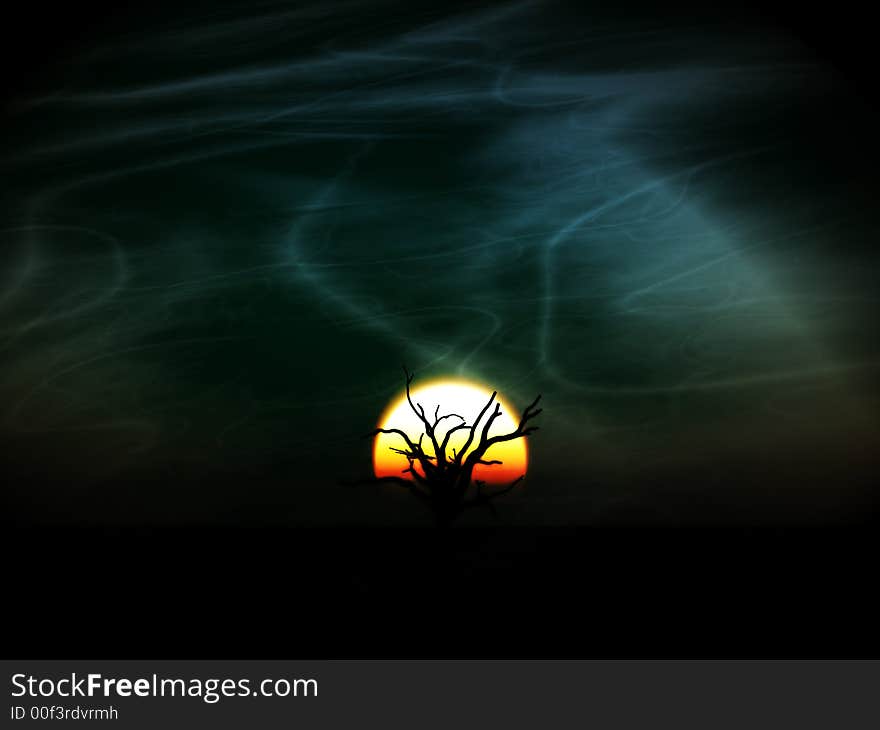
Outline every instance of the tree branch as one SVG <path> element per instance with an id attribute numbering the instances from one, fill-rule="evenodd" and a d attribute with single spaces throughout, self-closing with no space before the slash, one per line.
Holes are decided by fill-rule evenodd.
<path id="1" fill-rule="evenodd" d="M 380 434 L 398 435 L 404 440 L 409 450 L 419 461 L 426 474 L 434 468 L 430 461 L 430 457 L 424 453 L 421 447 L 421 436 L 419 443 L 415 444 L 406 433 L 399 429 L 395 428 L 386 429 L 378 428 L 367 434 L 367 437 L 374 437 Z M 400 450 L 389 447 L 392 450 L 402 454 Z"/>
<path id="2" fill-rule="evenodd" d="M 481 439 L 481 443 L 467 459 L 475 457 L 474 462 L 482 457 L 492 445 L 499 443 L 517 439 L 531 434 L 540 429 L 536 426 L 527 426 L 528 422 L 538 416 L 543 410 L 539 408 L 535 408 L 542 396 L 538 395 L 536 399 L 524 410 L 518 426 L 514 431 L 507 434 L 498 435 L 487 439 Z M 485 437 L 488 433 L 488 428 L 485 428 L 483 432 Z"/>
<path id="3" fill-rule="evenodd" d="M 404 371 L 406 379 L 406 398 L 411 408 L 423 423 L 425 432 L 429 437 L 432 443 L 434 450 L 438 469 L 442 470 L 445 463 L 445 455 L 441 453 L 440 448 L 435 436 L 434 425 L 427 419 L 423 406 L 412 401 L 410 386 L 414 378 L 414 374 L 410 373 L 404 365 Z M 439 403 L 436 412 L 439 413 Z"/>
<path id="4" fill-rule="evenodd" d="M 446 449 L 452 434 L 459 430 L 461 430 L 469 427 L 466 422 L 462 418 L 463 422 L 458 425 L 447 431 L 441 444 L 440 447 L 441 452 L 443 453 L 445 459 Z M 453 462 L 455 459 L 455 452 L 453 456 Z"/>
<path id="5" fill-rule="evenodd" d="M 476 429 L 480 421 L 491 406 L 497 395 L 497 391 L 494 390 L 489 400 L 480 412 L 477 418 L 470 428 L 470 432 L 468 438 L 463 446 L 458 452 L 456 458 L 456 464 L 460 465 L 463 456 L 472 443 L 475 435 Z"/>
<path id="6" fill-rule="evenodd" d="M 501 416 L 501 410 L 500 403 L 496 403 L 495 409 L 485 423 L 481 434 L 480 445 L 481 447 L 487 440 L 489 431 L 494 421 Z"/>
<path id="7" fill-rule="evenodd" d="M 525 475 L 522 475 L 505 487 L 497 491 L 488 494 L 482 493 L 482 487 L 485 482 L 476 482 L 477 488 L 477 495 L 471 499 L 463 501 L 461 506 L 464 508 L 475 506 L 482 504 L 490 504 L 491 500 L 510 492 L 524 479 Z"/>
<path id="8" fill-rule="evenodd" d="M 365 435 L 366 438 L 374 437 L 380 434 L 396 434 L 403 438 L 406 444 L 412 451 L 416 451 L 416 446 L 410 439 L 406 433 L 399 429 L 393 428 L 389 429 L 377 428 Z"/>
<path id="9" fill-rule="evenodd" d="M 436 429 L 440 422 L 448 418 L 454 417 L 458 418 L 463 422 L 466 420 L 458 414 L 451 413 L 443 416 L 436 420 L 434 427 Z M 438 408 L 439 411 L 439 405 Z"/>

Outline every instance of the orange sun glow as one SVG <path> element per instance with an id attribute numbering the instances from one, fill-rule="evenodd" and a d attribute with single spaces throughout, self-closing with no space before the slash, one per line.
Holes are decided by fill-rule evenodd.
<path id="1" fill-rule="evenodd" d="M 439 404 L 439 415 L 458 414 L 471 426 L 491 396 L 492 390 L 471 381 L 442 379 L 411 387 L 411 396 L 414 403 L 421 405 L 430 419 Z M 528 461 L 526 439 L 520 438 L 492 445 L 484 456 L 488 460 L 499 460 L 504 463 L 489 466 L 479 465 L 474 470 L 473 478 L 489 484 L 509 483 L 526 473 Z M 403 472 L 408 468 L 407 457 L 391 450 L 406 445 L 398 434 L 379 434 L 375 440 L 373 455 L 374 472 L 377 477 L 397 476 L 412 479 L 411 475 Z M 396 428 L 404 432 L 415 443 L 424 432 L 424 425 L 410 407 L 404 391 L 391 402 L 379 419 L 379 427 L 385 429 Z M 501 415 L 492 425 L 489 436 L 512 432 L 518 427 L 519 415 L 498 395 L 496 399 L 501 405 Z M 447 458 L 452 459 L 453 449 L 460 450 L 467 440 L 468 428 L 452 433 L 446 452 Z M 460 418 L 445 418 L 437 429 L 438 441 L 442 442 L 442 438 L 448 430 L 461 423 Z M 425 453 L 436 457 L 426 436 L 423 443 Z M 478 425 L 475 439 L 477 443 L 486 415 Z M 469 453 L 476 443 L 468 449 Z"/>

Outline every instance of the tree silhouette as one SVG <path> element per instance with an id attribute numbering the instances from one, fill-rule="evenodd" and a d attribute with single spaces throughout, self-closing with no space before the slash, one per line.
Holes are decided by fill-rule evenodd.
<path id="1" fill-rule="evenodd" d="M 524 478 L 524 474 L 502 488 L 488 491 L 484 481 L 472 479 L 476 465 L 490 466 L 503 464 L 498 460 L 485 458 L 487 451 L 496 444 L 529 436 L 539 428 L 528 424 L 543 411 L 536 407 L 541 398 L 540 394 L 523 412 L 517 428 L 510 433 L 488 436 L 492 425 L 501 414 L 500 403 L 496 402 L 497 390 L 493 393 L 472 424 L 459 414 L 440 415 L 440 404 L 435 410 L 432 420 L 428 418 L 422 405 L 413 401 L 409 390 L 415 376 L 404 368 L 406 380 L 406 397 L 410 407 L 422 423 L 423 431 L 416 441 L 402 430 L 395 428 L 378 428 L 366 435 L 392 434 L 401 437 L 401 448 L 391 446 L 391 450 L 406 457 L 409 466 L 401 474 L 409 474 L 410 478 L 394 476 L 377 477 L 369 481 L 376 483 L 394 483 L 405 488 L 429 507 L 439 525 L 448 525 L 467 508 L 483 505 L 494 511 L 493 500 L 509 492 Z M 453 433 L 468 430 L 467 439 L 460 449 L 452 449 L 451 457 L 446 453 Z M 448 419 L 457 419 L 461 422 L 446 429 L 441 439 L 438 429 Z M 426 436 L 434 454 L 424 452 L 423 443 Z"/>

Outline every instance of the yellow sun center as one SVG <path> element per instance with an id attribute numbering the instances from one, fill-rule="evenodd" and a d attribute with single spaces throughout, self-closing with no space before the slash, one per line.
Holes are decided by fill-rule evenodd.
<path id="1" fill-rule="evenodd" d="M 451 416 L 442 420 L 436 428 L 436 438 L 441 445 L 446 433 L 464 421 L 472 426 L 493 392 L 487 388 L 469 381 L 444 379 L 413 386 L 411 390 L 412 402 L 423 408 L 427 419 L 433 424 L 435 417 Z M 528 457 L 525 438 L 520 438 L 491 445 L 482 460 L 500 460 L 502 464 L 477 465 L 472 478 L 491 484 L 509 483 L 526 473 Z M 406 449 L 406 442 L 399 434 L 379 434 L 375 440 L 373 456 L 374 470 L 377 477 L 394 476 L 412 478 L 405 470 L 409 467 L 408 458 L 392 449 Z M 425 432 L 424 424 L 410 406 L 404 392 L 388 405 L 379 422 L 380 429 L 401 429 L 415 444 Z M 516 431 L 520 416 L 502 398 L 495 396 L 501 407 L 501 414 L 493 423 L 488 435 L 493 436 Z M 469 429 L 459 429 L 452 434 L 445 450 L 447 460 L 452 460 L 468 441 Z M 483 427 L 492 409 L 479 421 L 472 443 L 465 454 L 470 453 L 479 443 Z M 436 456 L 430 440 L 426 434 L 421 441 L 425 454 Z"/>

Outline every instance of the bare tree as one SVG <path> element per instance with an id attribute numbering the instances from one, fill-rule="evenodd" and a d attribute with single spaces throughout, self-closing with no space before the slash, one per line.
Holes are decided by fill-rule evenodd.
<path id="1" fill-rule="evenodd" d="M 427 416 L 422 405 L 413 401 L 410 390 L 414 376 L 404 368 L 406 380 L 406 397 L 410 407 L 422 423 L 423 431 L 416 440 L 402 430 L 395 428 L 378 428 L 367 435 L 392 434 L 401 439 L 400 447 L 390 447 L 392 451 L 406 457 L 409 466 L 401 472 L 411 477 L 395 476 L 379 477 L 368 481 L 399 484 L 430 507 L 438 524 L 449 524 L 465 509 L 475 506 L 484 505 L 494 509 L 491 501 L 509 492 L 524 478 L 524 474 L 506 486 L 489 491 L 483 481 L 473 479 L 474 468 L 479 465 L 490 466 L 503 464 L 498 460 L 485 458 L 488 450 L 496 444 L 529 436 L 539 428 L 528 423 L 543 411 L 537 407 L 540 395 L 523 411 L 517 428 L 510 433 L 489 436 L 490 428 L 502 413 L 495 390 L 472 424 L 468 424 L 463 416 L 453 413 L 440 415 L 440 404 L 436 408 L 432 419 Z M 450 457 L 447 453 L 451 437 L 458 431 L 467 431 L 467 438 L 459 450 L 452 449 Z M 429 440 L 432 453 L 427 453 L 423 447 L 425 437 Z M 441 425 L 447 428 L 441 437 Z M 448 426 L 456 418 L 458 423 Z"/>

